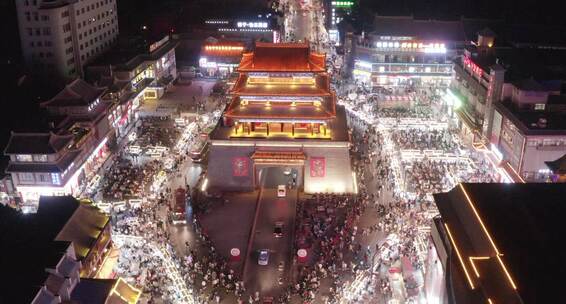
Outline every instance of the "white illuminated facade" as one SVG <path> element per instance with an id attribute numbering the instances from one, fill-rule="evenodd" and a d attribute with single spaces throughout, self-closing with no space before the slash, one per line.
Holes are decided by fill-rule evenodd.
<path id="1" fill-rule="evenodd" d="M 452 75 L 452 64 L 447 56 L 448 50 L 445 42 L 437 41 L 423 41 L 415 37 L 371 36 L 367 39 L 358 38 L 355 48 L 353 75 L 356 79 L 375 86 L 386 86 L 409 85 L 419 86 L 433 83 L 447 86 L 450 82 Z"/>
<path id="2" fill-rule="evenodd" d="M 119 33 L 118 25 L 116 0 L 83 0 L 79 1 L 63 0 L 48 1 L 44 0 L 17 0 L 16 4 L 21 44 L 24 59 L 29 68 L 59 75 L 64 78 L 72 78 L 82 75 L 84 65 L 111 47 L 116 41 Z"/>

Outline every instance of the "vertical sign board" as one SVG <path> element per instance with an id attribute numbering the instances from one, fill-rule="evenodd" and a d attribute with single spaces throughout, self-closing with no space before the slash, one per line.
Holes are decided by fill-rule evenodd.
<path id="1" fill-rule="evenodd" d="M 326 173 L 326 162 L 324 157 L 311 157 L 310 162 L 310 176 L 313 177 L 325 177 Z"/>
<path id="2" fill-rule="evenodd" d="M 249 175 L 249 161 L 247 157 L 234 157 L 232 160 L 232 172 L 233 176 L 243 177 Z"/>

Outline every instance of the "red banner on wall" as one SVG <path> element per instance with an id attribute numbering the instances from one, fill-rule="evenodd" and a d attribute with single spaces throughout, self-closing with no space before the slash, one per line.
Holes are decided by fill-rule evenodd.
<path id="1" fill-rule="evenodd" d="M 323 157 L 311 157 L 310 162 L 310 176 L 313 177 L 325 177 L 326 171 L 326 165 L 325 158 Z"/>
<path id="2" fill-rule="evenodd" d="M 232 162 L 233 176 L 248 176 L 249 172 L 249 159 L 246 157 L 233 157 Z"/>

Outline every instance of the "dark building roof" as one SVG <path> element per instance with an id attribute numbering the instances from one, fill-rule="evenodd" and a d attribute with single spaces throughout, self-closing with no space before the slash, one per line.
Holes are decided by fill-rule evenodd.
<path id="1" fill-rule="evenodd" d="M 55 241 L 56 236 L 79 205 L 72 196 L 52 198 L 42 197 L 37 214 L 23 214 L 5 206 L 0 206 L 0 243 L 2 248 L 1 269 L 4 274 L 15 274 L 8 280 L 3 280 L 4 290 L 16 290 L 21 292 L 0 292 L 0 303 L 29 303 L 46 280 L 47 274 L 44 268 L 53 268 L 62 258 L 71 243 L 66 241 Z"/>
<path id="2" fill-rule="evenodd" d="M 466 282 L 448 282 L 456 287 L 456 303 L 479 303 L 468 300 L 473 299 L 482 299 L 485 304 L 490 297 L 495 303 L 566 303 L 566 295 L 562 290 L 563 275 L 566 271 L 566 251 L 560 249 L 563 241 L 563 217 L 566 212 L 564 200 L 566 196 L 566 187 L 560 184 L 538 184 L 534 183 L 520 184 L 471 184 L 465 183 L 446 193 L 435 194 L 434 198 L 440 212 L 442 222 L 449 226 L 463 260 L 468 267 L 469 274 L 476 287 L 475 291 L 467 287 Z M 450 258 L 457 261 L 450 276 L 446 279 L 458 278 L 465 280 L 464 270 L 454 253 Z M 497 248 L 502 263 L 499 263 L 493 248 Z M 480 257 L 471 268 L 471 257 Z M 474 274 L 473 267 L 478 268 L 480 276 Z M 517 286 L 514 290 L 511 281 Z"/>
<path id="3" fill-rule="evenodd" d="M 561 175 L 566 174 L 566 154 L 561 157 L 553 161 L 546 161 L 545 163 L 550 170 L 555 174 L 559 174 Z"/>
<path id="4" fill-rule="evenodd" d="M 238 70 L 242 72 L 324 72 L 326 67 L 325 55 L 312 52 L 310 52 L 308 43 L 272 43 L 256 42 L 255 50 L 251 53 L 244 53 L 241 61 Z"/>
<path id="5" fill-rule="evenodd" d="M 145 61 L 160 59 L 165 54 L 176 47 L 179 43 L 177 41 L 169 40 L 168 42 L 151 52 L 150 53 L 146 44 L 140 47 L 135 47 L 130 44 L 122 46 L 116 46 L 101 56 L 96 58 L 93 62 L 89 63 L 87 67 L 113 66 L 116 70 L 123 71 L 131 71 L 137 67 Z"/>
<path id="6" fill-rule="evenodd" d="M 529 109 L 520 109 L 513 103 L 509 101 L 502 101 L 495 104 L 496 109 L 505 117 L 512 121 L 515 126 L 525 135 L 566 135 L 566 111 L 555 111 L 549 110 L 541 111 L 537 111 Z M 544 123 L 540 124 L 542 120 Z"/>
<path id="7" fill-rule="evenodd" d="M 61 150 L 73 140 L 73 135 L 58 135 L 51 132 L 49 133 L 16 133 L 12 132 L 10 139 L 4 151 L 5 154 L 54 154 Z"/>
<path id="8" fill-rule="evenodd" d="M 494 47 L 483 53 L 479 52 L 475 46 L 470 46 L 466 48 L 472 52 L 471 60 L 485 71 L 489 73 L 489 68 L 495 65 L 496 63 L 505 69 L 505 82 L 512 82 L 521 81 L 531 78 L 540 82 L 551 80 L 557 80 L 566 79 L 566 50 L 558 49 L 517 48 L 509 47 Z"/>
<path id="9" fill-rule="evenodd" d="M 422 20 L 416 19 L 411 16 L 379 16 L 379 15 L 374 18 L 374 29 L 370 34 L 382 36 L 405 36 L 416 37 L 421 40 L 436 40 L 462 42 L 466 40 L 463 24 L 460 20 L 454 21 L 428 20 Z"/>
<path id="10" fill-rule="evenodd" d="M 525 24 L 510 24 L 504 20 L 500 19 L 480 19 L 462 18 L 463 26 L 467 40 L 476 42 L 478 34 L 487 29 L 495 34 L 496 40 L 495 45 L 500 46 L 525 46 L 529 45 L 534 46 L 566 46 L 566 29 L 556 26 Z"/>
<path id="11" fill-rule="evenodd" d="M 42 103 L 41 106 L 46 107 L 56 107 L 79 106 L 87 106 L 89 105 L 98 98 L 102 96 L 106 90 L 106 88 L 99 88 L 91 85 L 82 79 L 78 78 L 69 84 L 53 98 L 47 101 Z"/>
<path id="12" fill-rule="evenodd" d="M 106 301 L 116 283 L 117 279 L 95 279 L 81 278 L 80 282 L 75 288 L 72 292 L 71 297 L 73 303 L 82 304 L 106 304 Z"/>

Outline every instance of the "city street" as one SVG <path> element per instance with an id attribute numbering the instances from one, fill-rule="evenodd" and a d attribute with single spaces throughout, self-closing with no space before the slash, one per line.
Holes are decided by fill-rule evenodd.
<path id="1" fill-rule="evenodd" d="M 250 252 L 246 261 L 244 278 L 246 288 L 253 293 L 258 291 L 262 297 L 269 297 L 278 298 L 289 282 L 289 273 L 293 246 L 292 233 L 294 225 L 297 196 L 297 189 L 287 189 L 286 197 L 277 197 L 277 185 L 286 185 L 291 177 L 284 175 L 282 168 L 270 167 L 263 170 L 261 183 L 262 187 L 258 201 L 255 229 Z M 258 265 L 258 259 L 259 251 L 265 249 L 269 251 L 268 265 Z M 281 222 L 283 225 L 281 237 L 275 237 L 274 232 L 275 222 Z"/>

